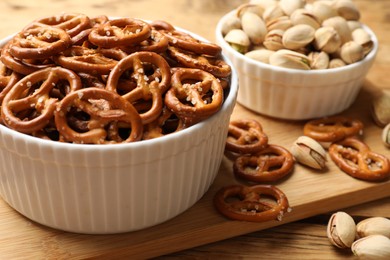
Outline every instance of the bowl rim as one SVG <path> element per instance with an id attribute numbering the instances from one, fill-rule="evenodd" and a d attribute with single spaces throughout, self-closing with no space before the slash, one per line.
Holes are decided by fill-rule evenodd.
<path id="1" fill-rule="evenodd" d="M 272 70 L 276 72 L 290 74 L 295 74 L 305 76 L 333 73 L 342 73 L 353 70 L 374 59 L 377 54 L 379 46 L 378 40 L 374 32 L 365 24 L 361 23 L 362 28 L 364 28 L 370 35 L 373 42 L 373 48 L 363 59 L 359 61 L 342 67 L 325 69 L 311 70 L 303 70 L 287 68 L 280 67 L 268 64 L 252 59 L 237 51 L 232 48 L 224 39 L 222 32 L 222 26 L 229 17 L 235 15 L 236 11 L 232 10 L 221 17 L 217 23 L 216 30 L 215 29 L 216 39 L 217 43 L 223 48 L 223 52 L 227 52 L 231 54 L 245 62 L 251 66 L 260 68 L 268 70 Z"/>
<path id="2" fill-rule="evenodd" d="M 24 140 L 27 142 L 36 144 L 41 146 L 45 146 L 59 149 L 96 150 L 97 148 L 102 151 L 116 149 L 125 149 L 132 148 L 130 149 L 144 148 L 147 146 L 159 145 L 163 143 L 168 143 L 179 138 L 184 138 L 194 132 L 196 132 L 205 127 L 211 120 L 215 120 L 216 117 L 229 111 L 230 107 L 235 105 L 238 92 L 238 74 L 230 59 L 224 53 L 220 53 L 223 59 L 231 68 L 230 83 L 228 90 L 228 93 L 219 111 L 210 117 L 194 125 L 176 132 L 156 138 L 126 143 L 104 144 L 88 144 L 68 143 L 42 139 L 43 138 L 36 137 L 16 131 L 0 123 L 0 131 L 11 136 L 16 139 Z M 178 26 L 174 26 L 176 29 L 189 34 L 202 41 L 211 42 L 203 37 L 195 33 L 189 31 Z M 0 47 L 4 46 L 7 42 L 11 40 L 16 33 L 0 39 Z M 111 18 L 115 19 L 118 17 L 113 17 Z M 149 20 L 142 19 L 148 22 Z"/>

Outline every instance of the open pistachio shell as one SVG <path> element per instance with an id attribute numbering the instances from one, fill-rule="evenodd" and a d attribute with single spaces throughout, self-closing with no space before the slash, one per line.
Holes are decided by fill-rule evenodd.
<path id="1" fill-rule="evenodd" d="M 250 40 L 253 44 L 259 44 L 263 42 L 266 34 L 267 33 L 267 29 L 263 20 L 257 15 L 251 12 L 247 12 L 242 15 L 241 22 L 242 28 L 245 33 L 246 33 Z"/>
<path id="2" fill-rule="evenodd" d="M 337 51 L 340 47 L 341 45 L 341 39 L 337 31 L 332 27 L 326 26 L 328 27 L 323 27 L 319 28 L 315 31 L 313 44 L 316 49 L 322 51 L 324 51 L 328 53 L 333 53 Z"/>
<path id="3" fill-rule="evenodd" d="M 266 25 L 268 31 L 279 29 L 282 30 L 286 30 L 293 26 L 293 25 L 289 17 L 287 16 L 283 16 L 276 18 L 267 22 Z"/>
<path id="4" fill-rule="evenodd" d="M 233 29 L 226 34 L 224 38 L 226 42 L 227 42 L 235 49 L 239 52 L 242 53 L 244 53 L 248 51 L 250 44 L 250 40 L 246 33 L 243 30 L 239 29 Z"/>
<path id="5" fill-rule="evenodd" d="M 263 44 L 267 49 L 274 51 L 276 51 L 284 48 L 282 41 L 282 39 L 284 32 L 285 31 L 277 29 L 275 30 L 269 31 L 265 37 Z"/>
<path id="6" fill-rule="evenodd" d="M 306 70 L 310 70 L 310 62 L 309 58 L 305 55 L 294 51 L 283 49 L 277 51 L 270 56 L 270 64 L 273 65 L 285 68 L 297 69 Z"/>
<path id="7" fill-rule="evenodd" d="M 390 238 L 390 219 L 383 217 L 371 217 L 363 220 L 358 223 L 356 227 L 357 229 L 357 233 L 360 238 L 368 236 L 377 234 L 386 236 L 386 237 Z"/>
<path id="8" fill-rule="evenodd" d="M 319 21 L 315 15 L 311 12 L 308 10 L 301 8 L 302 9 L 298 9 L 293 12 L 290 17 L 291 21 L 294 25 L 301 24 L 306 24 L 314 28 L 314 29 L 318 29 L 321 25 Z"/>
<path id="9" fill-rule="evenodd" d="M 285 14 L 279 5 L 273 5 L 275 6 L 271 6 L 266 9 L 265 10 L 262 17 L 263 19 L 266 23 L 273 20 L 278 18 L 282 16 L 285 16 Z"/>
<path id="10" fill-rule="evenodd" d="M 340 52 L 340 56 L 344 62 L 348 63 L 346 64 L 351 64 L 361 60 L 364 58 L 364 50 L 362 46 L 354 41 L 349 41 L 341 46 Z"/>
<path id="11" fill-rule="evenodd" d="M 292 50 L 296 50 L 301 48 L 313 41 L 314 37 L 315 31 L 311 26 L 304 24 L 300 24 L 292 27 L 284 32 L 282 42 L 283 40 L 283 45 L 288 49 Z"/>
<path id="12" fill-rule="evenodd" d="M 267 49 L 256 49 L 258 50 L 253 50 L 246 53 L 245 56 L 246 56 L 254 60 L 262 62 L 268 64 L 269 62 L 270 56 L 275 52 Z"/>
<path id="13" fill-rule="evenodd" d="M 308 56 L 310 60 L 311 68 L 314 69 L 326 69 L 329 67 L 329 63 L 330 59 L 328 54 L 326 52 L 322 51 L 320 52 L 311 52 Z"/>
<path id="14" fill-rule="evenodd" d="M 340 16 L 345 18 L 347 20 L 356 20 L 356 21 L 360 19 L 360 12 L 359 10 L 353 1 L 349 0 L 335 0 L 334 4 L 333 5 L 335 9 Z"/>
<path id="15" fill-rule="evenodd" d="M 261 5 L 250 3 L 246 3 L 241 5 L 235 10 L 237 10 L 236 15 L 237 13 L 237 17 L 242 17 L 243 14 L 247 12 L 250 12 L 255 14 L 259 16 L 260 17 L 262 17 L 264 10 L 264 9 Z"/>
<path id="16" fill-rule="evenodd" d="M 352 40 L 352 33 L 348 25 L 347 20 L 340 16 L 336 16 L 327 19 L 323 21 L 322 26 L 328 26 L 332 27 L 337 31 L 340 36 L 342 43 L 344 43 Z"/>
<path id="17" fill-rule="evenodd" d="M 373 42 L 370 35 L 369 35 L 367 31 L 362 28 L 358 28 L 353 31 L 352 32 L 352 39 L 363 47 L 364 51 L 364 55 L 368 54 L 372 49 L 373 47 Z"/>
<path id="18" fill-rule="evenodd" d="M 355 255 L 362 259 L 385 260 L 390 259 L 390 239 L 384 236 L 380 235 L 371 235 L 366 237 L 358 239 L 352 244 L 351 249 L 354 255 Z"/>
<path id="19" fill-rule="evenodd" d="M 241 29 L 241 22 L 240 18 L 239 18 L 235 15 L 230 15 L 229 17 L 222 26 L 221 31 L 222 34 L 225 35 L 230 31 L 234 29 Z"/>
<path id="20" fill-rule="evenodd" d="M 330 217 L 327 228 L 327 235 L 330 242 L 337 247 L 342 248 L 350 248 L 355 239 L 356 235 L 356 225 L 352 217 L 348 214 L 344 212 L 340 211 L 335 213 Z"/>
<path id="21" fill-rule="evenodd" d="M 312 4 L 310 9 L 311 11 L 320 22 L 321 22 L 329 18 L 334 17 L 338 15 L 337 11 L 330 5 L 325 3 L 327 2 L 325 1 L 317 1 Z"/>

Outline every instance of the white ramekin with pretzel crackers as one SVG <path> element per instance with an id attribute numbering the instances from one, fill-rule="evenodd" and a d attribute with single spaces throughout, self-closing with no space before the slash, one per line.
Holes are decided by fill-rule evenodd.
<path id="1" fill-rule="evenodd" d="M 9 205 L 25 216 L 41 224 L 66 231 L 101 234 L 125 232 L 143 229 L 170 219 L 186 210 L 199 200 L 208 189 L 218 172 L 223 155 L 230 117 L 236 100 L 238 86 L 236 74 L 229 61 L 221 54 L 220 47 L 194 34 L 178 28 L 164 21 L 145 21 L 133 18 L 88 17 L 82 14 L 62 14 L 36 20 L 14 35 L 1 40 L 0 85 L 3 91 L 0 97 L 2 102 L 2 123 L 0 127 L 0 194 Z M 184 65 L 172 52 L 187 60 Z"/>

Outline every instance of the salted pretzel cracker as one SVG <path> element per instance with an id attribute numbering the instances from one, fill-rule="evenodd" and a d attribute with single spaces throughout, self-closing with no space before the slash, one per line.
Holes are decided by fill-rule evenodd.
<path id="1" fill-rule="evenodd" d="M 164 34 L 157 30 L 153 28 L 152 28 L 150 37 L 147 39 L 135 45 L 123 46 L 119 47 L 124 51 L 129 54 L 140 51 L 147 51 L 159 53 L 159 54 L 165 52 L 168 47 L 169 43 L 168 39 Z"/>
<path id="2" fill-rule="evenodd" d="M 236 185 L 232 185 L 221 188 L 214 196 L 214 204 L 216 208 L 221 214 L 230 219 L 234 220 L 254 222 L 264 222 L 274 220 L 281 221 L 285 213 L 291 210 L 287 197 L 280 189 L 272 185 L 258 185 L 252 186 Z"/>
<path id="3" fill-rule="evenodd" d="M 387 180 L 390 176 L 390 161 L 386 156 L 373 152 L 368 145 L 358 139 L 353 137 L 350 137 L 336 143 L 331 144 L 329 148 L 329 153 L 331 158 L 340 169 L 355 178 L 368 181 L 380 181 Z"/>
<path id="4" fill-rule="evenodd" d="M 259 183 L 264 182 L 275 182 L 281 179 L 289 174 L 293 169 L 294 163 L 294 159 L 292 154 L 286 149 L 281 146 L 270 144 L 259 152 L 252 154 L 248 155 L 244 155 L 237 157 L 233 164 L 233 171 L 236 176 L 243 179 L 250 181 Z"/>
<path id="5" fill-rule="evenodd" d="M 171 133 L 179 131 L 185 128 L 184 123 L 180 119 L 175 116 L 173 112 L 168 109 L 167 107 L 163 107 L 163 109 L 160 115 L 157 119 L 150 123 L 144 126 L 143 137 L 142 139 L 145 140 L 151 139 L 164 136 Z"/>
<path id="6" fill-rule="evenodd" d="M 171 45 L 181 49 L 202 55 L 216 56 L 220 55 L 222 50 L 221 47 L 216 44 L 199 40 L 187 33 L 176 30 L 171 30 L 169 31 L 162 31 L 164 35 L 168 38 Z"/>
<path id="7" fill-rule="evenodd" d="M 177 116 L 187 122 L 185 123 L 196 123 L 216 113 L 221 107 L 224 99 L 222 86 L 218 80 L 211 74 L 199 69 L 177 68 L 173 73 L 171 82 L 172 86 L 165 95 L 165 103 L 169 109 L 173 111 Z"/>
<path id="8" fill-rule="evenodd" d="M 120 46 L 133 45 L 137 44 L 149 38 L 151 34 L 151 27 L 148 23 L 138 19 L 132 18 L 117 18 L 119 19 L 110 20 L 104 23 L 99 26 L 93 28 L 88 37 L 89 41 L 96 45 L 100 47 L 109 48 L 116 47 Z"/>
<path id="9" fill-rule="evenodd" d="M 2 63 L 8 68 L 18 73 L 23 75 L 27 75 L 32 73 L 38 70 L 46 68 L 55 66 L 54 62 L 53 62 L 49 59 L 42 59 L 44 60 L 38 59 L 17 59 L 10 54 L 10 52 L 9 47 L 12 41 L 10 41 L 5 45 L 1 51 L 1 56 L 0 58 Z"/>
<path id="10" fill-rule="evenodd" d="M 59 104 L 55 112 L 55 123 L 59 133 L 63 136 L 66 141 L 74 143 L 95 144 L 118 143 L 118 140 L 112 140 L 108 138 L 114 134 L 109 131 L 118 131 L 118 123 L 122 123 L 127 126 L 130 132 L 126 138 L 122 138 L 121 142 L 132 142 L 140 140 L 142 136 L 142 123 L 139 115 L 133 106 L 119 95 L 111 91 L 97 88 L 85 88 L 68 94 Z M 79 113 L 88 115 L 88 119 L 86 123 L 86 130 L 82 131 L 77 131 L 68 125 L 68 114 L 74 108 Z M 120 133 L 115 132 L 116 136 L 119 137 Z"/>
<path id="11" fill-rule="evenodd" d="M 17 73 L 7 67 L 0 61 L 0 106 L 5 96 L 6 95 L 16 82 L 20 80 L 21 76 Z M 0 48 L 0 52 L 1 54 L 1 50 Z"/>
<path id="12" fill-rule="evenodd" d="M 211 57 L 199 54 L 195 54 L 175 47 L 170 45 L 167 50 L 168 54 L 175 60 L 184 67 L 194 68 L 203 70 L 212 74 L 216 77 L 223 77 L 221 78 L 228 77 L 231 73 L 231 69 L 229 65 L 223 60 L 217 57 Z"/>
<path id="13" fill-rule="evenodd" d="M 171 76 L 170 67 L 164 58 L 158 54 L 153 52 L 138 52 L 128 56 L 120 61 L 118 63 L 112 70 L 108 78 L 106 88 L 111 91 L 118 92 L 118 84 L 122 75 L 125 73 L 129 73 L 131 75 L 129 79 L 134 81 L 136 87 L 127 93 L 122 94 L 123 97 L 131 103 L 133 103 L 141 99 L 144 100 L 152 100 L 153 105 L 152 105 L 151 109 L 141 114 L 143 124 L 149 123 L 157 118 L 161 113 L 163 105 L 163 96 L 170 86 Z M 149 77 L 147 73 L 150 68 L 153 72 L 153 76 Z M 151 67 L 146 66 L 151 65 Z"/>
<path id="14" fill-rule="evenodd" d="M 34 21 L 27 26 L 24 30 L 32 28 L 48 26 L 53 27 L 59 28 L 67 32 L 71 37 L 75 36 L 84 30 L 91 27 L 91 22 L 88 16 L 84 14 L 74 13 L 65 13 L 57 15 L 40 18 Z"/>
<path id="15" fill-rule="evenodd" d="M 81 88 L 81 82 L 78 76 L 74 72 L 64 68 L 58 67 L 43 69 L 26 76 L 17 82 L 4 97 L 1 109 L 1 116 L 5 125 L 17 131 L 24 133 L 31 133 L 39 130 L 45 127 L 53 117 L 58 101 L 58 97 L 53 97 L 52 94 L 59 83 L 66 82 L 67 84 L 65 91 L 71 92 Z M 26 115 L 22 117 L 21 115 Z"/>
<path id="16" fill-rule="evenodd" d="M 63 51 L 68 48 L 71 44 L 71 39 L 69 35 L 63 30 L 59 28 L 53 27 L 43 26 L 45 27 L 38 27 L 29 29 L 22 31 L 15 35 L 9 47 L 9 52 L 15 57 L 19 59 L 41 59 L 48 58 Z"/>
<path id="17" fill-rule="evenodd" d="M 155 21 L 151 21 L 150 24 L 153 28 L 159 31 L 165 31 L 169 32 L 170 31 L 174 31 L 175 29 L 173 25 L 166 21 L 162 20 L 153 20 Z"/>
<path id="18" fill-rule="evenodd" d="M 94 49 L 90 49 L 85 47 L 79 46 L 72 46 L 54 58 L 56 63 L 66 68 L 79 72 L 83 72 L 93 74 L 108 75 L 113 68 L 118 62 L 127 55 L 119 50 L 115 52 L 114 50 Z"/>
<path id="19" fill-rule="evenodd" d="M 310 137 L 319 142 L 336 142 L 341 140 L 347 137 L 354 136 L 360 134 L 363 130 L 363 124 L 360 120 L 354 119 L 349 118 L 344 116 L 332 116 L 330 117 L 315 119 L 310 121 L 305 124 L 303 130 L 305 135 Z"/>
<path id="20" fill-rule="evenodd" d="M 237 119 L 229 123 L 228 134 L 225 149 L 232 152 L 240 154 L 250 154 L 258 152 L 265 148 L 268 144 L 268 136 L 265 134 L 261 125 L 257 120 L 251 119 Z"/>

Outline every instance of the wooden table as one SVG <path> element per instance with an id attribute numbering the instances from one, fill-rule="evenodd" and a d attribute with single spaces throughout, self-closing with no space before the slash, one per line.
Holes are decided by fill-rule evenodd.
<path id="1" fill-rule="evenodd" d="M 233 0 L 214 0 L 180 1 L 168 0 L 158 1 L 146 0 L 140 1 L 86 0 L 65 0 L 61 1 L 47 0 L 40 1 L 18 0 L 0 1 L 0 38 L 18 31 L 35 18 L 66 12 L 79 12 L 91 15 L 128 16 L 151 20 L 160 19 L 169 21 L 173 24 L 196 33 L 212 41 L 214 40 L 214 29 L 219 17 L 239 5 L 243 1 Z M 183 244 L 181 248 L 186 250 L 159 257 L 160 259 L 169 258 L 222 258 L 226 259 L 245 258 L 285 259 L 287 255 L 291 259 L 336 259 L 354 258 L 349 250 L 339 250 L 330 245 L 326 236 L 326 226 L 330 212 L 323 214 L 257 232 L 249 232 L 241 231 L 243 235 L 235 237 L 205 245 L 200 242 L 198 247 L 187 249 L 186 245 L 190 245 L 191 236 L 183 237 Z M 0 201 L 0 259 L 15 259 L 19 258 L 38 259 L 73 259 L 122 257 L 126 258 L 132 256 L 132 252 L 123 247 L 104 251 L 104 248 L 116 248 L 106 243 L 122 243 L 120 236 L 111 235 L 107 237 L 77 235 L 49 229 L 31 222 L 12 210 L 4 201 Z M 362 20 L 377 34 L 380 46 L 376 61 L 369 73 L 363 88 L 356 101 L 345 113 L 353 115 L 363 114 L 368 118 L 370 102 L 379 89 L 390 88 L 390 38 L 387 33 L 390 28 L 390 0 L 355 0 L 362 13 Z M 389 197 L 345 209 L 357 221 L 368 216 L 379 216 L 390 217 Z M 257 115 L 266 124 L 273 128 L 277 128 L 289 123 Z M 251 114 L 238 104 L 233 116 L 240 114 Z M 27 238 L 36 234 L 39 241 L 32 242 Z M 377 147 L 389 156 L 389 149 Z M 151 244 L 149 250 L 153 251 L 154 245 Z M 374 133 L 379 133 L 379 129 L 375 129 Z M 151 252 L 150 256 L 158 256 Z"/>

